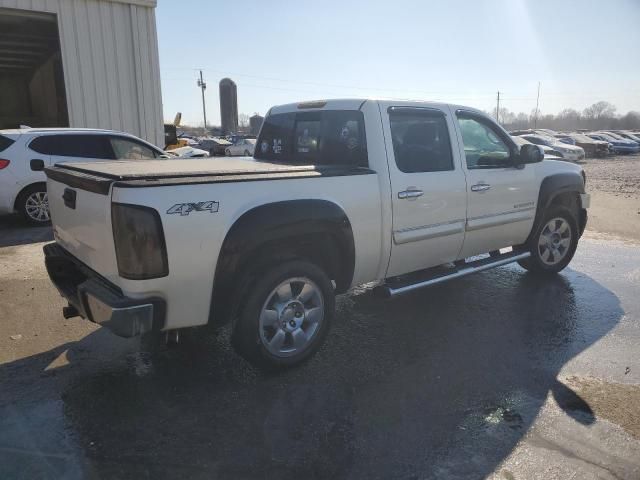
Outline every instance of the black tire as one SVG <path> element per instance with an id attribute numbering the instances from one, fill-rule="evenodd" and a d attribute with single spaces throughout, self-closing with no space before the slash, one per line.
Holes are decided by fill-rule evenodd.
<path id="1" fill-rule="evenodd" d="M 255 366 L 267 370 L 281 369 L 298 365 L 314 354 L 322 344 L 329 330 L 334 315 L 335 303 L 335 295 L 332 283 L 324 271 L 314 264 L 304 260 L 291 260 L 251 275 L 255 280 L 246 289 L 233 328 L 231 340 L 236 352 Z M 285 330 L 286 319 L 284 311 L 295 311 L 293 304 L 302 304 L 302 312 L 295 312 L 295 317 L 301 316 L 300 325 L 296 330 L 302 330 L 304 325 L 317 325 L 302 348 L 297 352 L 274 354 L 268 347 L 268 336 L 273 332 L 272 340 L 282 332 L 285 337 L 283 348 L 287 347 L 287 341 L 293 347 L 293 332 Z M 262 327 L 260 319 L 271 299 L 280 299 L 274 292 L 277 287 L 291 280 L 290 287 L 293 295 L 290 301 L 277 302 L 288 307 L 282 307 L 282 314 L 277 315 L 272 327 Z M 292 280 L 303 278 L 309 280 L 314 292 L 314 298 L 304 303 L 298 301 L 302 293 L 296 290 L 298 285 L 307 283 Z M 316 322 L 307 323 L 307 305 L 311 309 L 315 308 L 313 302 L 318 303 L 320 296 L 324 315 Z M 277 312 L 277 307 L 273 307 L 273 311 Z M 291 316 L 291 321 L 297 320 Z"/>
<path id="2" fill-rule="evenodd" d="M 48 208 L 48 204 L 46 184 L 36 184 L 27 188 L 21 192 L 16 201 L 16 209 L 26 223 L 33 226 L 46 226 L 50 224 L 50 218 Z M 46 216 L 34 214 L 33 205 L 31 202 L 36 201 L 38 197 L 42 197 L 45 199 L 47 206 Z"/>
<path id="3" fill-rule="evenodd" d="M 561 271 L 569 264 L 573 257 L 577 248 L 579 237 L 579 232 L 578 223 L 574 213 L 569 209 L 563 206 L 551 206 L 544 214 L 529 242 L 523 250 L 531 252 L 531 256 L 528 259 L 517 261 L 522 267 L 531 272 L 541 274 L 555 274 Z M 568 226 L 570 235 L 568 245 L 564 250 L 561 245 L 554 245 L 560 253 L 556 262 L 553 253 L 549 253 L 545 262 L 544 254 L 551 249 L 546 245 L 539 245 L 545 243 L 545 239 L 541 240 L 541 236 L 549 237 L 550 230 L 546 226 L 555 219 L 557 220 L 562 219 Z M 559 241 L 567 240 L 561 235 Z M 560 224 L 562 227 L 562 223 L 558 221 L 556 225 Z M 554 238 L 552 243 L 556 243 Z"/>
<path id="4" fill-rule="evenodd" d="M 250 152 L 247 150 L 244 151 L 244 156 L 251 156 Z"/>

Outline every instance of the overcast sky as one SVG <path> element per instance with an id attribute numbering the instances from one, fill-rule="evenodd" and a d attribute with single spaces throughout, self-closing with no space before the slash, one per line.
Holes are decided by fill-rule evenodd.
<path id="1" fill-rule="evenodd" d="M 204 0 L 158 1 L 157 18 L 164 115 L 170 121 L 178 110 L 183 113 L 183 124 L 203 124 L 200 90 L 195 86 L 199 68 L 203 70 L 207 84 L 206 99 L 208 124 L 219 125 L 218 81 L 227 75 L 237 83 L 239 112 L 251 115 L 256 112 L 264 115 L 271 105 L 303 100 L 342 97 L 407 98 L 453 102 L 488 110 L 495 108 L 497 90 L 501 91 L 501 105 L 511 110 L 529 112 L 535 108 L 537 84 L 541 82 L 540 112 L 553 113 L 568 107 L 580 110 L 599 100 L 611 101 L 621 113 L 640 109 L 640 0 L 392 0 L 320 0 L 312 1 L 256 0 L 210 1 Z"/>

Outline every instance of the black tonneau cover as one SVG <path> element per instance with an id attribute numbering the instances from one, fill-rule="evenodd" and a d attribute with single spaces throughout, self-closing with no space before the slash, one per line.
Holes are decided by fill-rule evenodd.
<path id="1" fill-rule="evenodd" d="M 131 188 L 190 184 L 269 180 L 371 174 L 376 173 L 367 168 L 341 165 L 320 166 L 308 165 L 295 166 L 261 162 L 249 159 L 199 159 L 195 160 L 152 160 L 70 163 L 59 164 L 44 169 L 48 177 L 72 187 L 106 195 L 113 183 L 118 187 Z"/>

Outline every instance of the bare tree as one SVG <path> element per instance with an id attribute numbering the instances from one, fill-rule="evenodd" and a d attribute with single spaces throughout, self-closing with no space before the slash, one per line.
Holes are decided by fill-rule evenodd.
<path id="1" fill-rule="evenodd" d="M 249 125 L 249 115 L 244 113 L 240 113 L 238 116 L 238 122 L 240 127 L 248 127 Z"/>
<path id="2" fill-rule="evenodd" d="M 591 119 L 598 120 L 602 118 L 610 118 L 615 115 L 616 107 L 610 103 L 605 101 L 600 101 L 586 108 L 583 113 L 587 119 Z"/>

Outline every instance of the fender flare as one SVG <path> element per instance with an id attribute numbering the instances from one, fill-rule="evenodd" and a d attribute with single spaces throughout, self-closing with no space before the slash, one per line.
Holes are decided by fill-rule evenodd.
<path id="1" fill-rule="evenodd" d="M 352 281 L 355 265 L 355 245 L 351 223 L 343 209 L 333 202 L 317 199 L 302 199 L 269 203 L 252 208 L 241 215 L 228 230 L 220 250 L 215 272 L 209 317 L 209 323 L 221 324 L 220 314 L 227 318 L 234 308 L 228 304 L 236 292 L 238 276 L 248 268 L 252 256 L 262 248 L 268 246 L 276 246 L 287 239 L 304 237 L 311 238 L 318 236 L 325 239 L 328 234 L 339 253 L 339 259 L 336 263 L 336 290 L 340 293 L 348 289 Z"/>
<path id="2" fill-rule="evenodd" d="M 578 172 L 564 172 L 550 175 L 544 178 L 541 184 L 539 192 L 536 213 L 532 229 L 525 243 L 528 244 L 538 228 L 545 211 L 559 195 L 566 193 L 572 193 L 580 194 L 585 193 L 585 186 L 583 176 Z M 582 222 L 579 217 L 577 222 Z"/>

